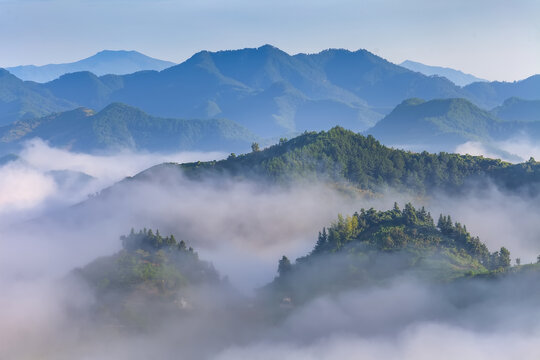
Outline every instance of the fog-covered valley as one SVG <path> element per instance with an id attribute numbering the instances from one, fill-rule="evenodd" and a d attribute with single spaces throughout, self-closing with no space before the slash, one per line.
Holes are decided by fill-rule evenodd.
<path id="1" fill-rule="evenodd" d="M 165 155 L 129 153 L 93 156 L 53 148 L 34 140 L 13 160 L 0 169 L 12 190 L 4 199 L 0 256 L 2 324 L 0 328 L 3 356 L 9 358 L 108 359 L 161 357 L 166 358 L 291 358 L 322 359 L 340 357 L 430 358 L 434 356 L 496 358 L 519 354 L 526 358 L 535 358 L 534 336 L 538 331 L 535 300 L 538 296 L 534 274 L 513 275 L 516 279 L 466 279 L 448 284 L 435 282 L 411 273 L 395 272 L 378 281 L 325 293 L 315 293 L 308 301 L 296 303 L 296 299 L 276 301 L 260 290 L 276 278 L 279 260 L 283 254 L 292 260 L 312 252 L 320 230 L 336 222 L 337 213 L 348 215 L 363 208 L 385 210 L 411 202 L 418 208 L 425 206 L 435 219 L 439 213 L 452 215 L 453 220 L 467 225 L 467 230 L 484 241 L 491 252 L 504 246 L 524 263 L 535 262 L 540 250 L 535 219 L 540 211 L 536 197 L 523 192 L 510 192 L 494 184 L 480 191 L 473 183 L 457 197 L 441 192 L 421 195 L 399 191 L 383 184 L 377 191 L 364 192 L 343 183 L 297 179 L 287 184 L 220 174 L 194 179 L 175 167 L 162 167 L 127 180 L 119 181 L 162 161 L 218 160 L 224 155 L 215 153 L 187 153 Z M 123 248 L 119 236 L 128 234 L 131 229 L 158 229 L 164 235 L 172 234 L 194 248 L 201 260 L 210 261 L 219 275 L 219 282 L 187 285 L 175 290 L 175 307 L 151 292 L 147 300 L 116 300 L 137 310 L 136 323 L 126 322 L 125 314 L 102 313 L 103 295 L 72 273 L 75 268 L 83 268 L 97 258 L 110 256 Z M 316 277 L 340 261 L 338 256 L 297 284 L 317 283 Z M 49 175 L 51 171 L 68 171 L 77 175 L 67 180 Z M 367 271 L 377 273 L 376 264 Z M 144 288 L 134 291 L 146 294 Z"/>

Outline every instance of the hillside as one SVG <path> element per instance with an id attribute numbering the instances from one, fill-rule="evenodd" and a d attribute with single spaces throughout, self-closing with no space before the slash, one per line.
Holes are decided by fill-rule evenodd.
<path id="1" fill-rule="evenodd" d="M 407 147 L 417 150 L 440 151 L 453 151 L 459 145 L 468 141 L 489 141 L 500 126 L 500 120 L 490 113 L 479 108 L 465 99 L 446 99 L 426 101 L 419 99 L 410 99 L 401 103 L 387 116 L 366 132 L 374 136 L 382 142 L 390 146 Z"/>
<path id="2" fill-rule="evenodd" d="M 491 111 L 492 114 L 506 121 L 540 122 L 540 100 L 526 100 L 514 97 L 512 97 L 504 101 L 502 105 L 495 108 Z M 540 97 L 539 93 L 538 97 Z"/>
<path id="3" fill-rule="evenodd" d="M 280 299 L 287 298 L 291 302 L 296 304 L 305 302 L 320 294 L 335 293 L 347 289 L 379 285 L 396 276 L 404 277 L 413 276 L 430 282 L 443 283 L 470 276 L 508 268 L 510 264 L 510 253 L 504 248 L 491 254 L 485 245 L 476 237 L 471 236 L 463 224 L 453 223 L 450 216 L 440 216 L 437 225 L 426 209 L 416 209 L 408 203 L 402 211 L 395 203 L 393 210 L 381 211 L 361 209 L 359 213 L 344 217 L 340 214 L 337 220 L 328 227 L 321 230 L 313 250 L 307 255 L 297 259 L 293 265 L 285 255 L 279 262 L 278 277 L 263 290 Z"/>
<path id="4" fill-rule="evenodd" d="M 99 76 L 109 74 L 115 74 L 119 75 L 128 74 L 144 70 L 154 70 L 159 71 L 171 66 L 175 65 L 174 63 L 149 57 L 136 51 L 112 50 L 104 50 L 92 56 L 72 63 L 54 64 L 50 64 L 41 66 L 27 65 L 5 68 L 11 73 L 21 79 L 43 83 L 51 81 L 65 74 L 83 71 L 91 72 Z"/>
<path id="5" fill-rule="evenodd" d="M 481 109 L 465 99 L 443 99 L 426 101 L 419 99 L 409 99 L 397 106 L 393 111 L 365 133 L 372 135 L 386 145 L 418 151 L 426 150 L 433 152 L 445 151 L 450 152 L 456 151 L 458 146 L 467 142 L 472 141 L 481 143 L 492 152 L 502 157 L 511 158 L 516 157 L 497 148 L 497 141 L 505 141 L 526 136 L 530 141 L 535 141 L 540 138 L 540 121 L 535 121 L 535 113 L 540 114 L 535 101 L 518 100 L 514 98 L 506 101 L 504 105 L 489 112 Z"/>
<path id="6" fill-rule="evenodd" d="M 143 180 L 150 174 L 161 169 L 179 170 L 189 177 L 197 179 L 215 176 L 221 177 L 227 175 L 237 179 L 248 178 L 256 181 L 286 184 L 296 180 L 300 182 L 325 181 L 340 184 L 372 192 L 384 192 L 389 187 L 398 190 L 415 194 L 420 194 L 441 191 L 456 195 L 467 190 L 476 183 L 485 186 L 490 181 L 507 190 L 528 189 L 533 192 L 540 181 L 540 163 L 534 161 L 513 165 L 504 161 L 475 156 L 444 153 L 432 154 L 426 152 L 416 153 L 388 148 L 382 145 L 372 136 L 366 137 L 336 126 L 328 132 L 309 132 L 287 141 L 283 141 L 266 149 L 239 156 L 229 156 L 227 160 L 181 164 L 165 164 L 156 166 L 136 175 L 135 179 Z"/>
<path id="7" fill-rule="evenodd" d="M 81 108 L 36 119 L 21 120 L 11 125 L 0 128 L 0 143 L 4 149 L 13 147 L 25 140 L 37 137 L 41 138 L 56 147 L 62 147 L 81 152 L 89 152 L 100 150 L 128 148 L 126 149 L 165 152 L 184 150 L 217 151 L 246 151 L 255 137 L 249 131 L 232 121 L 215 119 L 201 120 L 166 119 L 151 116 L 135 108 L 118 103 L 114 103 L 97 113 L 87 108 Z"/>
<path id="8" fill-rule="evenodd" d="M 160 315 L 167 309 L 167 316 L 180 316 L 195 304 L 188 303 L 189 296 L 185 293 L 189 287 L 203 284 L 212 285 L 219 285 L 222 281 L 218 273 L 210 263 L 200 260 L 197 253 L 183 241 L 176 241 L 173 235 L 162 237 L 157 230 L 155 234 L 150 230 L 145 229 L 136 233 L 132 229 L 130 234 L 121 237 L 122 248 L 118 253 L 97 259 L 82 268 L 74 270 L 71 275 L 85 282 L 94 294 L 96 301 L 94 308 L 94 321 L 101 320 L 111 324 L 118 323 L 135 328 L 144 328 L 161 320 Z"/>
<path id="9" fill-rule="evenodd" d="M 465 86 L 474 82 L 486 82 L 487 80 L 482 79 L 470 74 L 464 73 L 461 71 L 446 67 L 432 66 L 409 60 L 406 60 L 398 65 L 402 66 L 412 71 L 420 72 L 425 75 L 430 76 L 439 76 L 444 77 L 451 81 L 455 84 L 459 86 Z"/>
<path id="10" fill-rule="evenodd" d="M 73 103 L 67 100 L 59 98 L 52 94 L 49 90 L 45 89 L 37 84 L 29 82 L 24 82 L 8 72 L 4 69 L 0 69 L 0 126 L 6 125 L 19 119 L 23 119 L 46 115 L 50 113 L 66 110 L 75 107 Z"/>

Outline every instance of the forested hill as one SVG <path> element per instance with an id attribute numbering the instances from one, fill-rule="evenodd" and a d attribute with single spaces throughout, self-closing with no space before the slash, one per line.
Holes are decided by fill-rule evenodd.
<path id="1" fill-rule="evenodd" d="M 179 165 L 173 164 L 160 165 L 140 174 L 140 178 L 161 168 L 178 166 L 187 176 L 195 178 L 213 175 L 227 175 L 268 180 L 273 182 L 284 183 L 294 180 L 311 181 L 316 179 L 334 182 L 343 182 L 365 190 L 378 191 L 387 186 L 416 193 L 423 193 L 435 190 L 443 190 L 451 192 L 462 190 L 467 183 L 474 180 L 492 181 L 503 187 L 514 190 L 525 185 L 536 185 L 540 180 L 540 164 L 532 159 L 525 163 L 515 165 L 499 160 L 473 156 L 444 153 L 432 154 L 426 152 L 416 153 L 384 147 L 372 136 L 363 136 L 336 126 L 328 132 L 309 132 L 287 141 L 283 139 L 277 144 L 265 149 L 238 156 L 232 154 L 225 160 L 220 161 L 191 163 Z"/>
<path id="2" fill-rule="evenodd" d="M 95 296 L 94 313 L 95 318 L 105 320 L 106 323 L 115 323 L 137 328 L 144 328 L 152 324 L 163 320 L 163 314 L 177 317 L 198 304 L 190 302 L 186 290 L 193 286 L 206 284 L 215 286 L 226 285 L 211 263 L 199 259 L 198 254 L 182 240 L 178 242 L 173 235 L 162 237 L 159 232 L 146 229 L 136 232 L 132 229 L 129 235 L 121 237 L 122 249 L 114 255 L 99 258 L 82 268 L 74 270 L 71 275 L 87 284 Z"/>
<path id="3" fill-rule="evenodd" d="M 452 222 L 451 216 L 440 216 L 436 224 L 426 209 L 416 209 L 410 204 L 406 204 L 402 211 L 396 203 L 393 209 L 385 211 L 367 210 L 362 209 L 351 216 L 340 216 L 328 229 L 323 228 L 311 253 L 298 259 L 293 263 L 285 256 L 279 261 L 278 276 L 275 281 L 263 290 L 268 296 L 277 296 L 277 300 L 285 298 L 296 303 L 307 301 L 317 294 L 332 293 L 341 290 L 379 284 L 397 276 L 411 275 L 439 283 L 443 283 L 466 277 L 494 274 L 507 270 L 511 264 L 510 252 L 504 247 L 497 251 L 491 253 L 478 237 L 471 236 L 464 225 Z"/>

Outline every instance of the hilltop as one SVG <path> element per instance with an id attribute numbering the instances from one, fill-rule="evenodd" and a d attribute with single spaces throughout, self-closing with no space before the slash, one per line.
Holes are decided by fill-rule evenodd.
<path id="1" fill-rule="evenodd" d="M 437 225 L 426 209 L 416 209 L 408 203 L 402 211 L 396 203 L 393 209 L 385 211 L 368 210 L 362 209 L 350 216 L 339 215 L 337 220 L 328 227 L 321 230 L 313 250 L 305 256 L 298 258 L 294 264 L 285 256 L 279 261 L 278 276 L 264 291 L 278 298 L 288 298 L 294 303 L 302 303 L 324 293 L 336 293 L 343 290 L 376 285 L 380 285 L 394 277 L 417 277 L 424 280 L 437 283 L 444 283 L 493 271 L 500 271 L 510 267 L 510 252 L 504 247 L 498 251 L 490 253 L 485 245 L 476 237 L 471 236 L 463 224 L 453 223 L 450 216 L 440 216 Z"/>
<path id="2" fill-rule="evenodd" d="M 372 136 L 365 136 L 337 127 L 327 132 L 307 132 L 290 140 L 282 139 L 280 143 L 261 150 L 238 156 L 232 154 L 226 160 L 180 164 L 162 164 L 149 169 L 134 177 L 135 180 L 143 180 L 152 173 L 165 169 L 177 170 L 189 177 L 197 179 L 215 176 L 231 176 L 236 179 L 252 179 L 257 181 L 286 184 L 295 181 L 323 181 L 347 185 L 359 189 L 379 193 L 389 187 L 398 190 L 415 194 L 420 194 L 441 191 L 457 194 L 468 189 L 475 183 L 485 185 L 492 183 L 509 190 L 528 189 L 533 192 L 540 181 L 540 164 L 532 159 L 528 162 L 514 165 L 500 160 L 474 156 L 445 153 L 431 154 L 427 152 L 417 153 L 385 147 Z"/>

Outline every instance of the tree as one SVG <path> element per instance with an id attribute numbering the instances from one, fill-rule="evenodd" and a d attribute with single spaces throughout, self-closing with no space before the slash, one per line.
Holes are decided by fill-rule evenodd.
<path id="1" fill-rule="evenodd" d="M 323 233 L 319 232 L 318 239 L 314 248 L 313 253 L 319 253 L 324 251 L 327 246 L 328 241 L 328 237 L 325 226 L 322 232 Z"/>
<path id="2" fill-rule="evenodd" d="M 415 209 L 414 208 L 411 203 L 407 203 L 403 211 L 403 215 L 405 220 L 407 224 L 412 225 L 417 223 L 418 221 Z"/>
<path id="3" fill-rule="evenodd" d="M 251 145 L 251 148 L 253 152 L 257 152 L 260 151 L 259 144 L 257 142 L 253 142 Z"/>
<path id="4" fill-rule="evenodd" d="M 284 256 L 279 260 L 278 269 L 278 273 L 280 277 L 285 275 L 289 273 L 292 269 L 292 265 L 289 259 L 285 256 Z"/>
<path id="5" fill-rule="evenodd" d="M 540 255 L 538 255 L 537 258 L 537 263 L 540 263 Z"/>
<path id="6" fill-rule="evenodd" d="M 520 266 L 521 264 L 521 259 L 520 258 L 516 258 L 515 261 L 517 266 Z"/>
<path id="7" fill-rule="evenodd" d="M 187 248 L 186 244 L 184 240 L 181 240 L 178 244 L 178 249 L 181 251 L 186 251 L 187 249 Z"/>
<path id="8" fill-rule="evenodd" d="M 499 252 L 499 266 L 505 268 L 509 267 L 511 265 L 511 261 L 510 254 L 509 250 L 502 246 Z"/>

